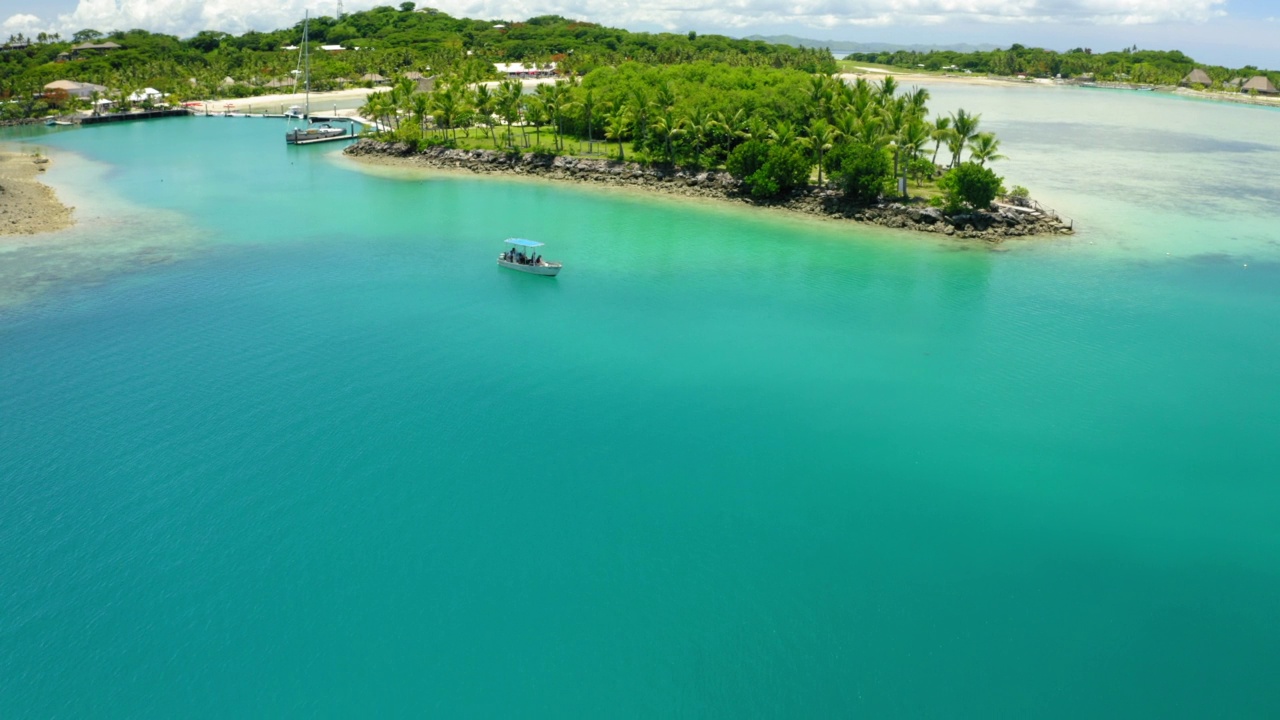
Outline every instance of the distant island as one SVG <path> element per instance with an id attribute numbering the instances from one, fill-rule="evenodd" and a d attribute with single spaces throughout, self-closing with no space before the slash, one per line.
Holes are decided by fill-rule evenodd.
<path id="1" fill-rule="evenodd" d="M 998 45 L 990 44 L 976 44 L 961 43 L 940 45 L 922 44 L 904 44 L 831 40 L 818 40 L 789 35 L 774 35 L 770 36 L 750 35 L 744 39 L 804 48 L 825 48 L 837 53 L 872 53 L 906 51 L 911 52 L 950 51 L 964 53 L 989 51 L 1000 49 Z"/>

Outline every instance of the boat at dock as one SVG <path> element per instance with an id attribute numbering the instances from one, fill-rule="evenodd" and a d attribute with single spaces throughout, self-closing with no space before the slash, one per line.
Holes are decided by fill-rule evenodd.
<path id="1" fill-rule="evenodd" d="M 544 246 L 544 243 L 522 238 L 509 238 L 505 242 L 513 247 L 499 256 L 497 261 L 499 266 L 531 274 L 546 276 L 556 276 L 562 268 L 562 263 L 542 260 L 541 255 L 531 252 L 535 249 Z M 525 247 L 530 251 L 526 254 Z"/>
<path id="2" fill-rule="evenodd" d="M 305 102 L 303 107 L 292 106 L 286 114 L 291 123 L 296 119 L 306 124 L 302 127 L 291 127 L 286 133 L 286 143 L 292 145 L 302 145 L 351 139 L 356 137 L 355 124 L 349 122 L 346 128 L 336 127 L 328 122 L 315 123 L 310 114 L 309 95 L 310 90 L 309 71 L 309 14 L 304 19 L 304 26 L 300 65 L 305 82 Z"/>

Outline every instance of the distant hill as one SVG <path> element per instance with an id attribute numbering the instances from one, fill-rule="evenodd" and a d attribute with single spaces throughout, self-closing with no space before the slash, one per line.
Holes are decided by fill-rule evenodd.
<path id="1" fill-rule="evenodd" d="M 916 44 L 910 45 L 886 43 L 864 43 L 848 41 L 826 40 L 817 40 L 789 35 L 776 35 L 772 36 L 752 35 L 743 39 L 808 48 L 827 48 L 834 52 L 843 53 L 892 52 L 900 50 L 923 52 L 944 50 L 964 53 L 975 52 L 986 52 L 1000 48 L 1000 46 L 991 44 L 971 44 L 965 43 L 945 45 L 932 45 Z"/>

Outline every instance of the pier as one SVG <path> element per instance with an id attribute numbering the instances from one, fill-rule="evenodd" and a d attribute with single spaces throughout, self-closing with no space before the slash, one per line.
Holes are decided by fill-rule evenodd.
<path id="1" fill-rule="evenodd" d="M 166 117 L 187 116 L 191 114 L 186 108 L 179 109 L 166 109 L 135 112 L 94 115 L 80 118 L 79 123 L 83 125 L 88 125 L 104 123 L 152 119 Z"/>

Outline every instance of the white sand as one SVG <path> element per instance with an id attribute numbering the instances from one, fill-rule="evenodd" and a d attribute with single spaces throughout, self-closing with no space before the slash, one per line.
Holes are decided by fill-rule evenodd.
<path id="1" fill-rule="evenodd" d="M 303 106 L 307 97 L 305 93 L 285 93 L 242 98 L 201 101 L 202 105 L 194 109 L 218 113 L 229 111 L 236 112 L 258 112 L 277 113 L 294 105 Z M 310 100 L 313 110 L 320 112 L 336 104 L 350 106 L 354 101 L 362 105 L 366 97 L 372 93 L 387 91 L 386 86 L 377 88 L 360 88 L 310 94 Z"/>

